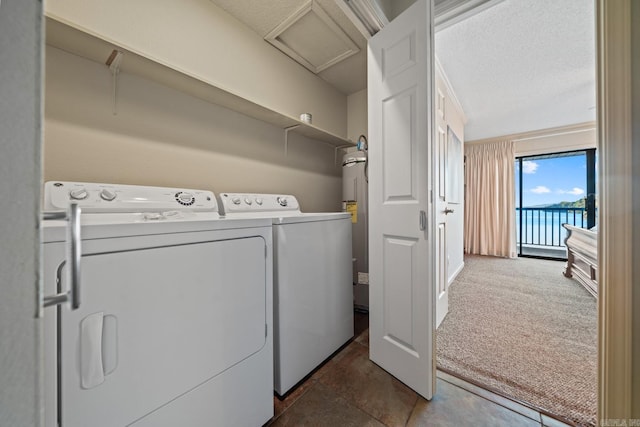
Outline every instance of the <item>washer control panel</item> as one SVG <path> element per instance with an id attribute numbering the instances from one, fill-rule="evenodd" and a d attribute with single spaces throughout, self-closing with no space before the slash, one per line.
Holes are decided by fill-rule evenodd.
<path id="1" fill-rule="evenodd" d="M 292 195 L 263 194 L 243 193 L 220 193 L 221 205 L 221 209 L 225 215 L 231 213 L 267 213 L 271 212 L 276 213 L 288 212 L 295 213 L 300 213 L 300 208 L 297 199 Z"/>
<path id="2" fill-rule="evenodd" d="M 86 212 L 126 212 L 130 213 L 141 212 L 189 211 L 216 212 L 218 208 L 213 191 L 201 190 L 142 186 L 95 183 L 50 181 L 45 184 L 45 210 L 65 210 L 71 202 L 75 202 Z"/>

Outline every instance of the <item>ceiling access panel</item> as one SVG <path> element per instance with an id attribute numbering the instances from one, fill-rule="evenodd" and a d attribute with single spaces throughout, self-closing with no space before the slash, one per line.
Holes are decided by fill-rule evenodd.
<path id="1" fill-rule="evenodd" d="M 310 1 L 288 17 L 263 38 L 268 42 L 311 71 L 316 74 L 358 53 L 360 49 L 349 37 L 316 2 Z"/>

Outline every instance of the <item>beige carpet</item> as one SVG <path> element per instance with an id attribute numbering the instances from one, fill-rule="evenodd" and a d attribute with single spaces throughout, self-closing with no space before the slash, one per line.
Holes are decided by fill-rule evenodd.
<path id="1" fill-rule="evenodd" d="M 507 396 L 527 403 L 544 411 L 581 425 L 595 425 L 596 418 L 597 352 L 597 301 L 577 282 L 562 275 L 564 263 L 523 258 L 509 259 L 475 256 L 466 256 L 464 268 L 449 289 L 449 312 L 438 329 L 437 338 L 437 364 L 439 368 L 477 383 Z"/>

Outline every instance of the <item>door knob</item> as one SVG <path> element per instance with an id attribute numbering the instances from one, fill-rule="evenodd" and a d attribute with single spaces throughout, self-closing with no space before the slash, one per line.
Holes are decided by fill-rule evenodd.
<path id="1" fill-rule="evenodd" d="M 443 211 L 445 215 L 447 215 L 451 213 L 454 213 L 454 210 L 453 209 L 445 208 L 444 211 Z"/>

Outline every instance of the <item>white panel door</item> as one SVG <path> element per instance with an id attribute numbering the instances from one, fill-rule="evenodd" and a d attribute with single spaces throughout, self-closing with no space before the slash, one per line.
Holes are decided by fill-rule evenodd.
<path id="1" fill-rule="evenodd" d="M 435 380 L 434 349 L 434 312 L 433 235 L 432 206 L 429 195 L 433 179 L 431 161 L 433 118 L 433 29 L 432 0 L 419 0 L 371 39 L 368 48 L 369 145 L 370 227 L 370 359 L 427 399 L 433 397 Z"/>

